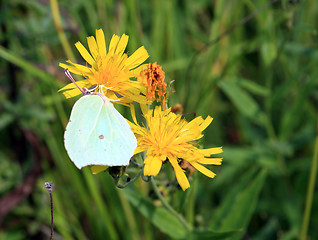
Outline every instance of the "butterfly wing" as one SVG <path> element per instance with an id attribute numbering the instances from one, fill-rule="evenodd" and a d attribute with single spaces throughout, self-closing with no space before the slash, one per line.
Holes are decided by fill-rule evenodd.
<path id="1" fill-rule="evenodd" d="M 88 95 L 79 99 L 75 104 L 72 110 L 71 116 L 64 135 L 66 149 L 71 159 L 78 168 L 81 168 L 88 165 L 96 165 L 115 166 L 128 165 L 131 157 L 132 157 L 137 146 L 137 141 L 128 123 L 127 122 L 114 107 L 112 103 L 108 101 L 104 102 L 100 96 L 96 95 Z"/>
<path id="2" fill-rule="evenodd" d="M 96 165 L 100 164 L 102 165 L 113 166 L 128 165 L 131 157 L 132 157 L 137 146 L 137 141 L 128 123 L 122 115 L 116 110 L 111 102 L 106 101 L 101 109 L 99 118 L 93 131 L 88 137 L 87 141 L 87 145 L 92 155 L 95 154 L 97 161 Z M 98 95 L 97 97 L 102 101 L 103 101 Z"/>
<path id="3" fill-rule="evenodd" d="M 71 114 L 70 119 L 66 127 L 64 135 L 64 142 L 66 150 L 70 158 L 76 166 L 80 169 L 85 166 L 89 165 L 89 161 L 91 160 L 91 156 L 89 154 L 85 145 L 85 137 L 89 134 L 93 120 L 97 118 L 99 113 L 98 107 L 90 100 L 90 94 L 79 99 L 73 106 Z M 99 108 L 103 107 L 99 104 Z"/>

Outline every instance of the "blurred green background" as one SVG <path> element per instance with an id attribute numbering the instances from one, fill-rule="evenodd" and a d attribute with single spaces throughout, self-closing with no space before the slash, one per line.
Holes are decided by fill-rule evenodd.
<path id="1" fill-rule="evenodd" d="M 169 239 L 174 238 L 215 239 L 295 239 L 299 237 L 306 201 L 314 200 L 308 230 L 309 239 L 318 239 L 318 204 L 317 191 L 311 196 L 306 196 L 315 145 L 318 98 L 318 50 L 317 46 L 318 2 L 313 0 L 301 1 L 229 0 L 217 1 L 199 0 L 195 1 L 159 0 L 144 1 L 138 0 L 106 0 L 86 1 L 2 0 L 0 6 L 0 239 L 48 239 L 50 232 L 50 208 L 49 195 L 43 187 L 45 181 L 53 181 L 55 188 L 53 193 L 55 234 L 53 239 Z M 125 190 L 117 189 L 108 173 L 92 175 L 88 169 L 79 171 L 68 158 L 63 143 L 64 130 L 73 105 L 77 98 L 67 100 L 56 91 L 69 82 L 58 63 L 70 59 L 85 64 L 73 44 L 79 40 L 87 47 L 86 36 L 95 35 L 95 29 L 104 29 L 107 45 L 113 33 L 130 35 L 127 52 L 131 54 L 143 44 L 150 54 L 149 62 L 156 62 L 163 66 L 170 92 L 174 92 L 169 98 L 169 105 L 182 104 L 185 112 L 194 112 L 205 117 L 209 115 L 215 119 L 205 132 L 203 147 L 223 146 L 223 165 L 210 168 L 218 174 L 214 180 L 197 173 L 193 176 L 190 189 L 185 192 L 177 189 L 173 191 L 165 185 L 160 186 L 167 199 L 201 234 L 187 235 L 183 226 L 164 209 L 150 199 L 151 185 L 140 180 Z M 128 110 L 122 107 L 122 112 L 127 116 Z M 210 234 L 204 235 L 203 230 L 211 230 Z M 255 12 L 254 18 L 244 18 Z M 221 35 L 220 41 L 213 41 Z"/>

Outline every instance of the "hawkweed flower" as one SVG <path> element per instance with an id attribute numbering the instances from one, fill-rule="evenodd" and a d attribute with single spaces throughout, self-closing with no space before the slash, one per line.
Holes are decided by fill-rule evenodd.
<path id="1" fill-rule="evenodd" d="M 146 87 L 138 81 L 131 80 L 131 78 L 136 77 L 145 66 L 141 64 L 150 56 L 143 46 L 139 48 L 129 57 L 124 52 L 128 42 L 128 36 L 124 34 L 120 37 L 116 35 L 113 35 L 107 52 L 103 29 L 100 29 L 96 31 L 96 40 L 93 36 L 87 37 L 88 46 L 90 53 L 79 41 L 75 45 L 81 55 L 87 63 L 85 66 L 71 62 L 69 59 L 67 62 L 69 64 L 60 63 L 59 66 L 66 69 L 75 74 L 80 75 L 86 79 L 84 80 L 77 81 L 77 84 L 82 88 L 94 88 L 98 91 L 103 93 L 107 98 L 114 100 L 120 99 L 119 103 L 126 104 L 134 101 L 140 103 L 147 103 L 146 94 Z M 63 91 L 63 94 L 68 98 L 76 96 L 82 93 L 75 86 L 72 82 L 58 91 Z"/>
<path id="2" fill-rule="evenodd" d="M 165 73 L 163 72 L 162 67 L 155 62 L 156 63 L 149 63 L 146 68 L 142 71 L 140 73 L 138 77 L 138 81 L 142 82 L 142 83 L 147 89 L 146 94 L 146 98 L 153 101 L 156 100 L 162 103 L 162 107 L 164 110 L 166 98 L 165 100 L 166 88 L 167 84 L 164 81 L 165 77 Z"/>
<path id="3" fill-rule="evenodd" d="M 179 115 L 172 112 L 170 108 L 166 110 L 162 111 L 160 107 L 156 107 L 153 111 L 142 105 L 141 104 L 142 110 L 148 127 L 140 126 L 137 122 L 134 109 L 135 108 L 131 107 L 132 116 L 134 123 L 129 123 L 138 141 L 138 145 L 135 151 L 135 154 L 146 151 L 146 157 L 144 161 L 144 175 L 149 176 L 156 176 L 159 172 L 164 161 L 169 161 L 170 162 L 174 170 L 178 182 L 182 189 L 185 190 L 191 186 L 182 167 L 185 163 L 189 164 L 194 168 L 210 178 L 214 178 L 216 174 L 203 166 L 202 164 L 207 164 L 220 165 L 222 161 L 222 158 L 208 158 L 213 154 L 217 154 L 222 152 L 222 147 L 203 149 L 199 149 L 196 141 L 203 137 L 202 131 L 206 129 L 212 121 L 212 118 L 209 116 L 205 119 L 198 117 L 189 122 L 188 122 Z"/>

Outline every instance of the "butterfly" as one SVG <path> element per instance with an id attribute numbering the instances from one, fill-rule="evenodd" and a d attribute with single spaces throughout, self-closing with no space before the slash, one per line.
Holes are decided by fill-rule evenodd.
<path id="1" fill-rule="evenodd" d="M 137 146 L 137 141 L 135 136 L 126 120 L 115 108 L 108 98 L 101 93 L 91 92 L 85 88 L 81 89 L 72 77 L 66 68 L 65 73 L 75 85 L 79 88 L 83 95 L 74 105 L 71 112 L 70 119 L 65 129 L 64 140 L 65 147 L 70 158 L 78 169 L 90 165 L 119 166 L 128 165 L 131 157 L 132 157 Z"/>

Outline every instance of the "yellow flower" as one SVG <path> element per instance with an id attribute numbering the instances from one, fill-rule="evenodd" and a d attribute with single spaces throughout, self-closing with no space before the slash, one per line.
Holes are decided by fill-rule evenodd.
<path id="1" fill-rule="evenodd" d="M 131 107 L 132 111 L 132 115 L 134 123 L 129 123 L 137 139 L 138 145 L 135 154 L 145 151 L 147 151 L 145 160 L 144 161 L 144 175 L 149 176 L 154 176 L 158 174 L 161 168 L 163 162 L 169 160 L 174 169 L 177 180 L 182 189 L 184 190 L 190 187 L 190 185 L 184 171 L 180 165 L 185 161 L 197 170 L 210 178 L 214 178 L 216 174 L 204 167 L 202 164 L 207 164 L 220 165 L 222 161 L 222 158 L 206 158 L 211 156 L 211 154 L 217 154 L 223 152 L 221 147 L 205 149 L 200 149 L 196 147 L 196 141 L 203 136 L 202 131 L 212 122 L 212 118 L 209 115 L 205 120 L 201 117 L 198 117 L 189 122 L 172 112 L 170 108 L 164 111 L 161 111 L 160 107 L 156 107 L 155 110 L 149 110 L 146 106 L 141 105 L 144 117 L 145 117 L 148 127 L 142 127 L 137 122 L 133 106 Z"/>
<path id="2" fill-rule="evenodd" d="M 83 76 L 86 80 L 77 81 L 77 84 L 81 87 L 89 88 L 95 86 L 96 86 L 96 91 L 100 91 L 107 97 L 114 100 L 119 99 L 122 104 L 133 102 L 143 103 L 147 103 L 146 94 L 146 88 L 138 81 L 129 80 L 130 78 L 138 76 L 144 65 L 141 65 L 149 56 L 147 52 L 143 46 L 138 49 L 129 57 L 124 52 L 128 42 L 128 36 L 124 34 L 120 37 L 114 34 L 111 40 L 108 51 L 107 53 L 104 34 L 102 29 L 96 30 L 96 39 L 92 36 L 88 37 L 87 40 L 90 53 L 87 50 L 79 41 L 75 45 L 81 55 L 87 63 L 86 66 L 74 63 L 69 60 L 66 62 L 70 64 L 61 63 L 58 65 L 64 68 L 68 68 L 70 72 Z M 82 93 L 75 87 L 74 83 L 70 83 L 58 91 L 64 91 L 63 94 L 68 98 L 76 96 Z"/>

